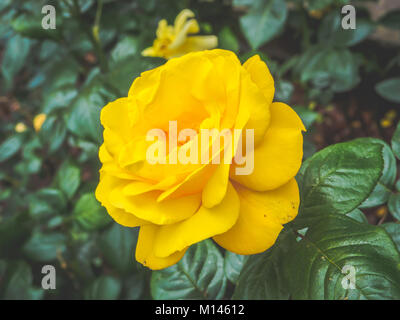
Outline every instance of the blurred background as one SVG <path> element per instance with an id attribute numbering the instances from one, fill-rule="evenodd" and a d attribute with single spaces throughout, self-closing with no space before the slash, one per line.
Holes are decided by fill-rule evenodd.
<path id="1" fill-rule="evenodd" d="M 219 43 L 218 47 L 234 51 L 242 61 L 257 53 L 268 65 L 274 77 L 276 89 L 275 100 L 288 103 L 300 114 L 307 128 L 304 145 L 305 159 L 318 150 L 331 144 L 359 137 L 374 137 L 390 141 L 399 118 L 400 94 L 400 1 L 285 0 L 175 0 L 73 0 L 43 1 L 1 0 L 0 8 L 0 299 L 151 299 L 151 272 L 135 262 L 134 253 L 138 230 L 120 226 L 112 221 L 94 197 L 100 165 L 97 153 L 102 140 L 102 128 L 99 121 L 100 110 L 107 102 L 126 95 L 134 78 L 144 71 L 163 64 L 166 60 L 162 58 L 143 57 L 140 51 L 152 45 L 159 20 L 165 19 L 171 24 L 182 9 L 189 8 L 194 12 L 203 35 L 217 35 Z M 356 30 L 343 30 L 341 9 L 347 3 L 356 7 Z M 56 290 L 42 290 L 42 266 L 48 264 L 56 268 Z M 43 18 L 42 7 L 51 3 L 56 9 L 56 29 L 43 29 L 41 23 Z M 370 224 L 382 223 L 387 217 L 388 209 L 385 203 L 365 211 Z M 236 277 L 230 273 L 228 286 L 223 298 L 231 298 Z"/>

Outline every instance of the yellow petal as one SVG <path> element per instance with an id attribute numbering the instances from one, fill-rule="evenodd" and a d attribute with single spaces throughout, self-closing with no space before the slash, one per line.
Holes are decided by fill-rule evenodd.
<path id="1" fill-rule="evenodd" d="M 142 225 L 149 223 L 141 219 L 140 219 L 131 213 L 129 213 L 122 209 L 116 207 L 111 204 L 109 200 L 109 196 L 113 189 L 120 184 L 119 180 L 106 174 L 101 172 L 100 175 L 100 180 L 95 192 L 95 195 L 98 201 L 104 206 L 111 217 L 118 223 L 125 226 L 130 227 L 134 227 Z"/>
<path id="2" fill-rule="evenodd" d="M 267 100 L 268 105 L 271 104 L 274 96 L 274 91 L 275 91 L 273 78 L 266 64 L 260 59 L 259 55 L 255 55 L 247 60 L 242 66 L 250 73 L 252 81 L 258 86 L 263 93 Z"/>
<path id="3" fill-rule="evenodd" d="M 187 38 L 188 33 L 196 33 L 199 31 L 199 27 L 197 21 L 194 19 L 190 19 L 190 20 L 186 22 L 180 30 L 175 35 L 175 37 L 171 44 L 168 46 L 168 50 L 172 51 L 177 49 L 184 43 Z"/>
<path id="4" fill-rule="evenodd" d="M 298 212 L 299 200 L 299 192 L 296 180 L 294 179 L 279 188 L 271 191 L 259 192 L 253 191 L 237 184 L 234 184 L 239 196 L 240 202 L 240 212 L 239 217 L 235 225 L 225 233 L 218 235 L 213 238 L 219 245 L 230 251 L 240 254 L 254 254 L 262 252 L 271 247 L 275 242 L 284 224 L 294 219 Z"/>
<path id="5" fill-rule="evenodd" d="M 178 47 L 174 49 L 168 59 L 181 56 L 186 54 L 190 52 L 193 52 L 205 50 L 212 49 L 218 46 L 218 38 L 212 34 L 208 36 L 192 36 L 186 37 L 185 41 Z"/>
<path id="6" fill-rule="evenodd" d="M 301 164 L 303 153 L 303 141 L 302 130 L 306 131 L 301 120 L 293 109 L 283 103 L 276 102 L 271 105 L 271 116 L 270 125 L 265 135 L 263 140 L 254 150 L 254 169 L 252 173 L 248 175 L 235 175 L 235 165 L 232 166 L 230 178 L 251 189 L 259 191 L 264 191 L 274 189 L 286 183 L 297 174 Z"/>
<path id="7" fill-rule="evenodd" d="M 141 52 L 142 56 L 148 56 L 153 57 L 155 56 L 155 52 L 153 48 L 154 47 L 149 47 L 145 49 Z"/>
<path id="8" fill-rule="evenodd" d="M 214 173 L 208 181 L 204 188 L 202 192 L 202 205 L 207 208 L 211 208 L 214 206 L 219 204 L 224 198 L 226 194 L 228 186 L 229 178 L 229 172 L 230 164 L 223 163 L 221 158 L 221 162 L 217 167 Z"/>
<path id="9" fill-rule="evenodd" d="M 154 251 L 154 243 L 155 237 L 160 227 L 155 225 L 147 225 L 141 227 L 139 233 L 135 256 L 137 261 L 153 270 L 157 270 L 165 268 L 170 266 L 178 262 L 183 256 L 187 248 L 185 248 L 166 257 L 159 257 L 155 256 Z"/>
<path id="10" fill-rule="evenodd" d="M 174 224 L 160 227 L 157 233 L 154 245 L 154 252 L 157 257 L 167 257 L 175 252 L 180 251 L 195 243 L 227 231 L 234 225 L 238 217 L 239 211 L 239 198 L 233 186 L 229 183 L 225 198 L 220 204 L 210 209 L 202 206 L 193 216 L 181 222 Z"/>
<path id="11" fill-rule="evenodd" d="M 270 101 L 267 100 L 260 89 L 253 81 L 251 75 L 247 72 L 243 70 L 241 80 L 241 86 L 240 97 L 239 110 L 246 109 L 250 116 L 244 129 L 250 129 L 254 130 L 254 145 L 258 144 L 262 141 L 269 124 L 270 118 Z M 243 136 L 243 141 L 246 141 L 245 134 L 245 130 Z"/>
<path id="12" fill-rule="evenodd" d="M 111 190 L 109 197 L 110 203 L 115 207 L 123 209 L 128 212 L 133 214 L 139 218 L 152 223 L 161 225 L 174 223 L 191 217 L 198 209 L 201 203 L 201 194 L 195 194 L 176 199 L 168 199 L 162 202 L 157 202 L 156 200 L 160 193 L 159 191 L 153 191 L 135 196 L 126 196 L 123 191 L 126 184 L 116 186 Z"/>
<path id="13" fill-rule="evenodd" d="M 183 27 L 186 22 L 189 18 L 193 18 L 195 15 L 192 11 L 188 9 L 184 9 L 179 13 L 175 19 L 174 25 L 174 29 L 175 33 L 179 33 L 179 32 Z"/>
<path id="14" fill-rule="evenodd" d="M 124 140 L 128 143 L 133 136 L 132 124 L 130 120 L 129 114 L 132 113 L 135 107 L 133 99 L 129 98 L 121 98 L 109 103 L 102 109 L 100 117 L 101 123 L 104 127 L 109 129 L 114 132 Z M 123 117 L 120 115 L 124 115 Z"/>

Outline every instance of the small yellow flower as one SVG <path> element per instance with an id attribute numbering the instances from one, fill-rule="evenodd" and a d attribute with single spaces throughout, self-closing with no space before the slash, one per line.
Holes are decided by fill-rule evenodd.
<path id="1" fill-rule="evenodd" d="M 36 115 L 33 120 L 33 125 L 36 132 L 40 131 L 41 128 L 46 119 L 46 114 L 42 113 L 37 115 Z"/>
<path id="2" fill-rule="evenodd" d="M 24 123 L 20 122 L 18 123 L 17 123 L 15 127 L 15 131 L 18 133 L 21 133 L 27 130 L 27 126 Z"/>
<path id="3" fill-rule="evenodd" d="M 169 25 L 165 19 L 161 20 L 158 25 L 156 33 L 157 38 L 153 41 L 153 46 L 142 51 L 142 56 L 162 57 L 168 59 L 181 56 L 189 52 L 198 51 L 215 48 L 218 43 L 217 37 L 213 35 L 205 36 L 187 36 L 190 34 L 196 34 L 200 31 L 198 23 L 194 18 L 194 14 L 190 9 L 185 9 L 180 12 L 176 18 L 173 26 Z"/>

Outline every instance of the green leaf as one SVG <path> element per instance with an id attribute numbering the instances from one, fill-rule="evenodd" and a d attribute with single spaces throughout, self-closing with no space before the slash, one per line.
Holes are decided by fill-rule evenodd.
<path id="1" fill-rule="evenodd" d="M 33 194 L 29 196 L 29 212 L 32 217 L 37 218 L 47 217 L 47 216 L 58 213 L 62 213 L 66 207 L 67 201 L 64 195 L 60 190 L 52 188 L 44 188 Z"/>
<path id="2" fill-rule="evenodd" d="M 261 46 L 269 41 L 277 35 L 282 29 L 287 17 L 287 10 L 285 1 L 279 0 L 270 0 L 260 1 L 261 0 L 255 2 L 249 12 L 244 16 L 240 18 L 240 26 L 243 33 L 253 49 L 257 49 Z"/>
<path id="3" fill-rule="evenodd" d="M 49 114 L 52 110 L 68 107 L 71 103 L 77 96 L 77 91 L 74 85 L 68 84 L 56 86 L 54 84 L 52 85 L 56 87 L 44 96 L 43 113 Z M 64 81 L 68 81 L 68 79 L 59 77 L 58 82 L 60 83 Z M 65 74 L 65 77 L 72 77 L 75 75 L 69 75 Z M 48 120 L 46 118 L 46 123 Z"/>
<path id="4" fill-rule="evenodd" d="M 388 144 L 383 141 L 379 139 L 371 138 L 362 138 L 357 141 L 364 141 L 370 143 L 375 143 L 379 144 L 383 146 L 382 153 L 384 164 L 383 172 L 378 182 L 373 191 L 369 196 L 360 206 L 360 208 L 368 208 L 377 206 L 383 204 L 387 202 L 392 191 L 395 181 L 397 172 L 396 161 L 395 157 L 391 149 Z"/>
<path id="5" fill-rule="evenodd" d="M 322 215 L 316 224 L 309 228 L 303 239 L 296 246 L 292 246 L 288 253 L 285 263 L 285 272 L 290 290 L 293 299 L 400 299 L 400 255 L 392 240 L 383 228 L 359 222 L 343 215 Z M 355 268 L 355 289 L 347 289 L 341 284 L 348 281 L 343 278 L 349 274 L 343 269 L 346 265 Z"/>
<path id="6" fill-rule="evenodd" d="M 81 138 L 95 142 L 100 144 L 102 140 L 102 128 L 100 122 L 100 111 L 106 104 L 108 102 L 115 99 L 115 95 L 110 92 L 102 81 L 95 77 L 78 95 L 78 96 L 71 106 L 71 110 L 67 122 L 67 128 L 74 134 Z"/>
<path id="7" fill-rule="evenodd" d="M 383 170 L 382 145 L 361 139 L 333 145 L 322 150 L 315 154 L 304 163 L 298 175 L 301 193 L 301 202 L 299 211 L 299 215 L 294 222 L 296 225 L 307 226 L 311 220 L 320 218 L 325 214 L 335 213 L 336 214 L 345 214 L 357 208 L 372 192 L 381 176 Z"/>
<path id="8" fill-rule="evenodd" d="M 99 203 L 96 199 L 93 193 L 87 193 L 82 195 L 76 204 L 74 210 L 74 216 L 79 225 L 84 229 L 90 231 L 102 228 L 112 221 L 106 211 Z"/>
<path id="9" fill-rule="evenodd" d="M 101 236 L 100 243 L 100 249 L 108 263 L 122 273 L 128 272 L 135 269 L 136 263 L 134 257 L 138 234 L 138 228 L 132 228 L 120 226 L 120 225 L 115 223 L 107 230 L 105 230 Z"/>
<path id="10" fill-rule="evenodd" d="M 24 65 L 25 61 L 28 56 L 30 49 L 31 42 L 30 40 L 19 35 L 14 35 L 7 43 L 7 45 L 3 55 L 1 68 L 2 74 L 5 80 L 5 89 L 7 90 L 11 88 L 12 86 L 14 76 L 19 72 Z"/>
<path id="11" fill-rule="evenodd" d="M 242 269 L 247 260 L 248 260 L 249 256 L 236 254 L 232 252 L 228 251 L 225 252 L 224 267 L 226 276 L 231 282 L 236 284 L 237 282 Z"/>
<path id="12" fill-rule="evenodd" d="M 358 84 L 360 80 L 358 72 L 359 66 L 359 59 L 347 49 L 341 48 L 336 49 L 320 45 L 311 47 L 302 54 L 297 64 L 294 69 L 294 74 L 299 78 L 301 82 L 306 83 L 311 82 L 314 87 L 318 89 L 329 89 L 335 92 L 342 92 L 350 90 Z"/>
<path id="13" fill-rule="evenodd" d="M 117 278 L 109 276 L 101 276 L 92 283 L 85 289 L 84 296 L 85 300 L 115 300 L 119 297 L 121 290 L 121 282 Z"/>
<path id="14" fill-rule="evenodd" d="M 387 79 L 379 83 L 375 86 L 375 89 L 379 95 L 391 102 L 400 103 L 400 77 L 396 77 L 398 78 L 393 78 Z"/>
<path id="15" fill-rule="evenodd" d="M 80 168 L 76 166 L 67 160 L 60 167 L 57 173 L 56 180 L 57 185 L 63 192 L 67 197 L 68 199 L 72 198 L 79 186 L 81 182 L 81 172 Z"/>
<path id="16" fill-rule="evenodd" d="M 400 220 L 400 193 L 394 193 L 390 195 L 388 203 L 388 209 L 395 219 Z"/>
<path id="17" fill-rule="evenodd" d="M 26 256 L 31 259 L 35 261 L 42 262 L 47 262 L 52 261 L 56 259 L 58 253 L 63 253 L 66 249 L 66 236 L 60 233 L 51 233 L 45 234 L 39 232 L 33 233 L 32 237 L 28 241 L 23 247 L 23 251 Z"/>
<path id="18" fill-rule="evenodd" d="M 224 260 L 221 254 L 211 240 L 205 240 L 189 248 L 182 259 L 176 264 L 168 268 L 153 272 L 151 282 L 151 293 L 154 299 L 158 300 L 163 299 L 220 299 L 224 296 L 226 285 L 226 278 L 224 272 Z"/>
<path id="19" fill-rule="evenodd" d="M 362 211 L 358 209 L 354 209 L 354 210 L 346 214 L 349 217 L 361 223 L 368 223 L 368 221 L 365 215 Z"/>
<path id="20" fill-rule="evenodd" d="M 399 252 L 400 250 L 400 224 L 391 222 L 392 223 L 386 223 L 382 224 L 382 226 L 387 232 L 390 235 L 398 250 Z"/>
<path id="21" fill-rule="evenodd" d="M 260 254 L 250 256 L 245 265 L 240 275 L 238 283 L 233 296 L 233 299 L 252 299 L 256 300 L 275 299 L 288 299 L 289 297 L 288 287 L 284 275 L 283 270 L 285 261 L 284 261 L 289 249 L 292 246 L 296 246 L 295 236 L 291 232 L 287 232 L 280 235 L 277 242 L 273 246 L 265 252 Z"/>
<path id="22" fill-rule="evenodd" d="M 39 132 L 39 138 L 43 144 L 48 144 L 48 149 L 49 153 L 53 153 L 59 149 L 63 142 L 66 136 L 66 125 L 64 120 L 62 117 L 61 119 L 55 116 L 47 117 L 41 128 Z"/>
<path id="23" fill-rule="evenodd" d="M 239 50 L 239 43 L 235 35 L 232 31 L 228 26 L 226 26 L 219 32 L 218 37 L 219 47 L 223 49 L 229 50 L 233 51 L 237 53 Z"/>
<path id="24" fill-rule="evenodd" d="M 391 145 L 394 155 L 398 158 L 396 159 L 400 159 L 400 121 L 397 125 L 397 126 L 391 141 Z"/>
<path id="25" fill-rule="evenodd" d="M 22 145 L 23 141 L 23 136 L 18 134 L 11 136 L 1 143 L 0 148 L 0 162 L 2 162 L 10 158 L 17 153 L 20 149 Z"/>
<path id="26" fill-rule="evenodd" d="M 10 300 L 37 300 L 42 298 L 44 294 L 44 290 L 32 287 L 33 278 L 31 268 L 26 262 L 22 261 L 14 261 L 8 264 L 7 269 L 5 276 L 4 283 L 2 283 L 2 293 L 3 299 Z"/>

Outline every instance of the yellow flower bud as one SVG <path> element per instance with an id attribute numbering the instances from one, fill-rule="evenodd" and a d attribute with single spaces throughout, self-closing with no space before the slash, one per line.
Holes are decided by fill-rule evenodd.
<path id="1" fill-rule="evenodd" d="M 36 115 L 33 120 L 33 125 L 36 132 L 40 131 L 41 128 L 46 119 L 46 114 L 42 113 L 37 115 Z"/>

